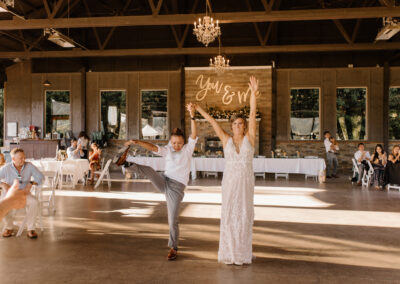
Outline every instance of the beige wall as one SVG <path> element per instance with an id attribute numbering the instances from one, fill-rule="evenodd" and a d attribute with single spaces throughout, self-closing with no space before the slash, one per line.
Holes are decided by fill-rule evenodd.
<path id="1" fill-rule="evenodd" d="M 249 105 L 250 91 L 246 101 L 244 95 L 248 88 L 249 77 L 253 75 L 259 80 L 259 87 L 260 95 L 257 99 L 257 108 L 261 116 L 261 120 L 259 126 L 259 153 L 264 154 L 269 153 L 271 149 L 272 131 L 272 68 L 268 66 L 256 67 L 246 66 L 240 67 L 233 67 L 223 73 L 218 75 L 210 68 L 185 68 L 185 99 L 186 103 L 191 102 L 199 103 L 203 107 L 217 107 L 222 110 L 236 110 Z M 186 133 L 190 133 L 190 120 L 187 111 L 185 115 L 186 123 Z M 203 94 L 207 89 L 207 94 L 204 98 Z M 203 78 L 201 84 L 199 76 Z M 204 140 L 199 143 L 205 143 Z"/>

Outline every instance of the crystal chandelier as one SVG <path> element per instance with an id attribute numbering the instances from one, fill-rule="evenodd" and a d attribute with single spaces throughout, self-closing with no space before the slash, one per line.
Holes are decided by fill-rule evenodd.
<path id="1" fill-rule="evenodd" d="M 217 56 L 213 58 L 210 58 L 210 62 L 209 66 L 212 67 L 217 74 L 221 74 L 224 73 L 225 69 L 229 68 L 230 65 L 229 64 L 230 60 L 225 58 L 226 57 L 222 56 L 220 51 L 221 45 L 220 37 L 218 37 L 219 45 L 219 51 Z"/>
<path id="2" fill-rule="evenodd" d="M 215 24 L 213 18 L 209 16 L 209 12 L 211 15 L 211 9 L 210 5 L 209 0 L 206 0 L 206 15 L 202 18 L 204 19 L 199 18 L 198 23 L 194 22 L 194 27 L 193 32 L 196 36 L 198 41 L 202 43 L 206 46 L 215 40 L 215 38 L 221 35 L 220 26 L 219 28 L 218 19 Z"/>

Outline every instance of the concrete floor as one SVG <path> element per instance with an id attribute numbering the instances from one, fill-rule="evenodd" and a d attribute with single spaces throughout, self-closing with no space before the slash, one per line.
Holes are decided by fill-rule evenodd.
<path id="1" fill-rule="evenodd" d="M 0 239 L 0 283 L 258 283 L 400 283 L 400 193 L 396 191 L 389 192 L 378 192 L 353 186 L 345 178 L 333 180 L 321 185 L 310 180 L 305 182 L 303 177 L 293 176 L 290 182 L 256 179 L 255 206 L 256 218 L 254 226 L 253 248 L 256 258 L 251 266 L 229 266 L 217 263 L 220 205 L 220 179 L 199 179 L 189 185 L 181 210 L 181 242 L 178 261 L 172 262 L 166 261 L 168 230 L 164 198 L 146 181 L 130 183 L 113 183 L 110 192 L 105 185 L 94 192 L 92 187 L 79 186 L 74 190 L 57 191 L 57 212 L 55 216 L 44 218 L 45 229 L 36 240 L 28 240 L 24 234 L 21 238 Z"/>

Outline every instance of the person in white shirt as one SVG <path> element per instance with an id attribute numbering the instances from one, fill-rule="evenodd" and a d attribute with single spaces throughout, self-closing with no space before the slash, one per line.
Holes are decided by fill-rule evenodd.
<path id="1" fill-rule="evenodd" d="M 167 259 L 170 260 L 175 260 L 177 256 L 179 237 L 179 225 L 178 221 L 179 209 L 180 204 L 184 196 L 184 190 L 188 183 L 192 156 L 196 144 L 198 139 L 195 118 L 195 109 L 192 104 L 188 104 L 187 108 L 190 114 L 191 120 L 191 134 L 188 143 L 184 145 L 184 134 L 180 129 L 176 128 L 172 131 L 170 140 L 168 145 L 161 147 L 148 142 L 137 140 L 131 140 L 125 143 L 126 146 L 133 145 L 137 145 L 151 151 L 157 155 L 164 157 L 166 162 L 165 167 L 165 172 L 162 174 L 157 173 L 153 168 L 135 163 L 128 163 L 136 172 L 147 177 L 160 192 L 165 193 L 168 213 L 168 220 L 170 232 L 168 245 L 170 248 Z M 132 162 L 131 157 L 127 157 L 127 162 Z"/>
<path id="2" fill-rule="evenodd" d="M 80 159 L 84 157 L 84 153 L 82 149 L 82 145 L 80 143 L 79 146 L 76 138 L 73 138 L 71 141 L 71 146 L 67 149 L 67 153 L 68 159 L 74 159 L 72 160 L 79 159 Z"/>
<path id="3" fill-rule="evenodd" d="M 324 142 L 327 158 L 327 170 L 326 177 L 329 178 L 338 178 L 337 173 L 338 163 L 337 156 L 336 156 L 339 150 L 339 145 L 338 147 L 337 143 L 335 139 L 333 144 L 330 138 L 333 138 L 330 133 L 329 131 L 325 131 L 324 134 L 325 139 Z"/>
<path id="4" fill-rule="evenodd" d="M 81 145 L 82 149 L 84 153 L 84 154 L 83 158 L 86 159 L 88 158 L 89 142 L 90 139 L 89 138 L 86 133 L 87 132 L 81 131 L 78 136 L 78 145 Z"/>
<path id="5" fill-rule="evenodd" d="M 358 146 L 358 150 L 354 155 L 354 157 L 357 163 L 359 171 L 359 177 L 358 175 L 357 185 L 361 186 L 361 180 L 364 174 L 364 172 L 368 166 L 368 163 L 365 161 L 369 161 L 371 158 L 369 151 L 365 151 L 365 148 L 364 143 L 359 143 Z"/>

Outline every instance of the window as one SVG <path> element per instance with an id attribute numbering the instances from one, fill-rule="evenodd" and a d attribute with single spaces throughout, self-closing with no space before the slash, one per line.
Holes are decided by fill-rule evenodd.
<path id="1" fill-rule="evenodd" d="M 297 88 L 290 90 L 291 108 L 291 115 L 290 119 L 291 129 L 291 139 L 296 140 L 312 140 L 320 138 L 319 106 L 319 98 L 320 88 Z"/>
<path id="2" fill-rule="evenodd" d="M 367 88 L 337 88 L 336 105 L 337 115 L 337 138 L 341 140 L 362 140 L 366 138 L 366 98 Z"/>
<path id="3" fill-rule="evenodd" d="M 126 104 L 126 91 L 101 91 L 101 130 L 105 135 L 107 139 L 118 139 L 127 140 L 127 127 Z"/>
<path id="4" fill-rule="evenodd" d="M 167 139 L 168 137 L 167 107 L 167 90 L 141 90 L 141 100 L 142 106 L 141 119 L 142 135 L 144 139 Z"/>
<path id="5" fill-rule="evenodd" d="M 70 102 L 70 91 L 45 91 L 46 101 L 46 106 L 45 129 L 46 133 L 52 133 L 57 132 L 59 135 L 59 137 L 64 137 L 66 132 L 71 131 Z"/>
<path id="6" fill-rule="evenodd" d="M 4 135 L 3 131 L 4 127 L 3 128 L 4 116 L 4 89 L 2 88 L 0 88 L 0 146 L 3 146 L 3 135 Z"/>
<path id="7" fill-rule="evenodd" d="M 400 140 L 400 118 L 399 114 L 400 110 L 400 87 L 391 87 L 393 88 L 389 88 L 389 139 L 396 140 Z"/>

